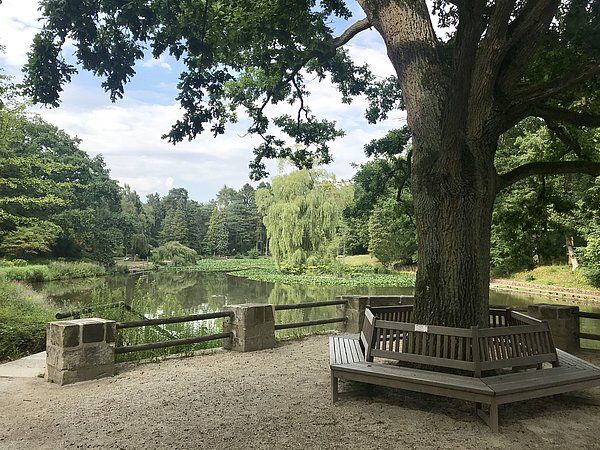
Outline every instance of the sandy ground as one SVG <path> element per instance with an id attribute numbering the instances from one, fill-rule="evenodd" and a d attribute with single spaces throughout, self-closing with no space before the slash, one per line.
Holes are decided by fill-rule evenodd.
<path id="1" fill-rule="evenodd" d="M 286 342 L 271 350 L 244 354 L 219 351 L 189 358 L 172 359 L 158 363 L 121 366 L 117 377 L 61 387 L 33 378 L 0 378 L 0 448 L 212 448 L 244 449 L 253 448 L 459 448 L 463 449 L 478 448 L 600 448 L 600 388 L 504 406 L 500 410 L 500 434 L 494 434 L 474 415 L 471 403 L 379 387 L 370 397 L 360 384 L 342 383 L 340 400 L 334 407 L 330 402 L 327 336 L 313 336 L 303 340 Z"/>

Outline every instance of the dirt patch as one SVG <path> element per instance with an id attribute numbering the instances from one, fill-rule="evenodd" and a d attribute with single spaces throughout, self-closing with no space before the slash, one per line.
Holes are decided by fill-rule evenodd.
<path id="1" fill-rule="evenodd" d="M 342 382 L 340 401 L 332 406 L 330 402 L 327 336 L 315 336 L 302 340 L 283 343 L 277 349 L 243 354 L 220 351 L 205 355 L 133 366 L 121 366 L 119 375 L 112 378 L 61 387 L 36 379 L 0 379 L 0 448 L 60 448 L 91 447 L 114 448 L 341 448 L 597 448 L 600 436 L 600 388 L 564 395 L 501 406 L 500 413 L 501 433 L 495 435 L 474 415 L 472 403 L 385 388 L 375 388 L 371 397 L 360 384 Z"/>

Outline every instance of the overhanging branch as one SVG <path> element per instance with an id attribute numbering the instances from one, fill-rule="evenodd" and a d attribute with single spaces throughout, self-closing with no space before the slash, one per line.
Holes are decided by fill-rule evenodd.
<path id="1" fill-rule="evenodd" d="M 530 115 L 537 116 L 545 120 L 571 124 L 573 125 L 591 127 L 600 127 L 600 115 L 596 114 L 575 111 L 567 109 L 549 106 L 539 106 L 533 108 Z"/>
<path id="2" fill-rule="evenodd" d="M 527 177 L 534 175 L 555 175 L 575 173 L 580 173 L 595 176 L 600 176 L 600 163 L 585 161 L 559 161 L 555 162 L 533 162 L 522 165 L 504 174 L 499 176 L 498 191 L 503 189 Z"/>
<path id="3" fill-rule="evenodd" d="M 600 62 L 593 60 L 580 67 L 575 68 L 562 76 L 555 79 L 537 85 L 529 86 L 516 90 L 514 97 L 520 101 L 534 103 L 542 101 L 560 94 L 593 78 L 600 73 Z"/>
<path id="4" fill-rule="evenodd" d="M 360 20 L 353 24 L 348 28 L 339 36 L 333 39 L 332 44 L 334 48 L 339 48 L 347 43 L 355 36 L 359 33 L 371 27 L 370 21 L 366 18 Z"/>

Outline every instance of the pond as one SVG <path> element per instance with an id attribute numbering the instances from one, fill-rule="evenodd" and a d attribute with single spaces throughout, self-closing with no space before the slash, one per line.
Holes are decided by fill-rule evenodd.
<path id="1" fill-rule="evenodd" d="M 220 311 L 224 306 L 243 303 L 258 303 L 285 304 L 331 300 L 340 295 L 406 295 L 414 293 L 412 288 L 389 287 L 366 287 L 295 285 L 254 281 L 220 272 L 182 272 L 159 271 L 140 274 L 39 283 L 34 285 L 34 289 L 46 294 L 58 311 L 68 311 L 91 305 L 98 305 L 124 301 L 140 314 L 165 316 Z M 497 305 L 523 306 L 534 303 L 549 303 L 570 304 L 566 298 L 557 300 L 546 297 L 490 291 L 490 304 Z M 278 312 L 278 322 L 290 322 L 335 317 L 335 307 L 325 307 L 299 310 L 284 311 Z M 600 320 L 582 319 L 582 331 L 600 334 Z M 580 306 L 581 310 L 600 312 L 600 305 Z"/>

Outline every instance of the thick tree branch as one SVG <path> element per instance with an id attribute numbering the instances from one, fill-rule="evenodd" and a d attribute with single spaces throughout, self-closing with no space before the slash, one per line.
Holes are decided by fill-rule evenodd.
<path id="1" fill-rule="evenodd" d="M 588 174 L 594 176 L 600 176 L 600 163 L 587 161 L 559 161 L 555 162 L 533 162 L 522 165 L 504 174 L 499 176 L 498 191 L 503 189 L 527 177 L 534 175 L 553 175 L 579 173 Z"/>
<path id="2" fill-rule="evenodd" d="M 505 93 L 510 92 L 520 79 L 527 68 L 530 59 L 537 49 L 551 22 L 560 4 L 560 0 L 529 0 L 518 17 L 510 24 L 508 32 L 508 40 L 506 46 L 506 56 L 502 64 L 498 86 L 501 92 Z"/>
<path id="3" fill-rule="evenodd" d="M 562 142 L 565 147 L 565 153 L 561 156 L 564 156 L 570 152 L 573 152 L 579 159 L 586 160 L 590 160 L 584 156 L 582 147 L 578 141 L 569 131 L 564 125 L 553 122 L 547 119 L 545 122 L 549 130 Z"/>
<path id="4" fill-rule="evenodd" d="M 544 120 L 565 123 L 579 126 L 594 127 L 600 127 L 600 115 L 596 114 L 581 112 L 550 106 L 537 106 L 532 109 L 529 116 L 537 116 L 544 119 Z"/>
<path id="5" fill-rule="evenodd" d="M 516 91 L 513 97 L 521 102 L 537 103 L 560 94 L 593 78 L 600 73 L 600 62 L 593 60 L 578 68 L 574 68 L 562 76 L 546 82 L 531 86 L 524 87 Z"/>
<path id="6" fill-rule="evenodd" d="M 350 41 L 354 37 L 359 33 L 368 29 L 372 26 L 368 18 L 365 18 L 360 20 L 353 24 L 348 28 L 339 36 L 333 39 L 332 45 L 334 48 L 338 48 L 344 45 Z"/>

